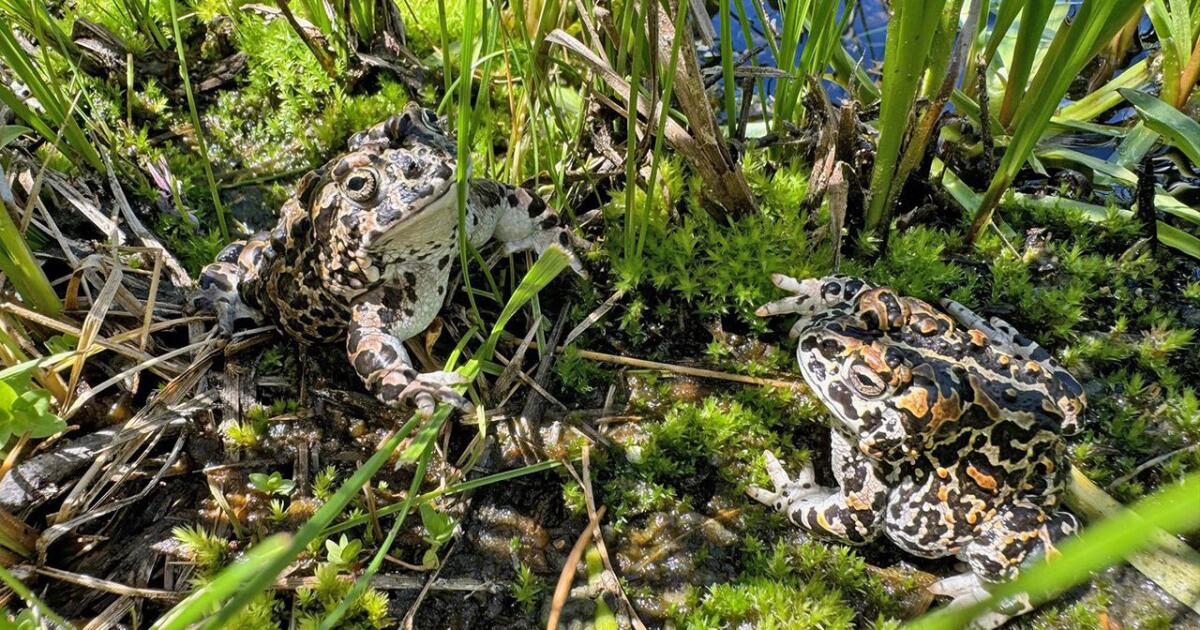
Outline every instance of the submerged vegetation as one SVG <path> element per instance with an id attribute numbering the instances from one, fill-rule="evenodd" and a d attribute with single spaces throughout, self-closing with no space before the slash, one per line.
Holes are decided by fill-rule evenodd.
<path id="1" fill-rule="evenodd" d="M 1082 383 L 1088 402 L 1080 433 L 1067 439 L 1067 462 L 1077 476 L 1066 503 L 1091 526 L 979 605 L 1022 591 L 1049 605 L 1011 623 L 1024 628 L 1186 627 L 1200 622 L 1200 555 L 1193 550 L 1200 521 L 1200 276 L 1200 3 L 1189 0 L 717 0 L 429 0 L 307 0 L 261 4 L 228 0 L 0 0 L 0 273 L 0 575 L 4 625 L 275 628 L 494 627 L 960 627 L 977 609 L 941 611 L 928 585 L 957 571 L 953 559 L 919 560 L 881 540 L 856 548 L 811 536 L 746 496 L 750 486 L 769 487 L 764 450 L 795 468 L 810 461 L 829 486 L 831 412 L 800 380 L 788 318 L 759 318 L 756 309 L 782 296 L 770 276 L 852 275 L 934 304 L 949 298 L 985 316 L 999 316 L 1043 346 Z M 407 347 L 419 371 L 456 370 L 476 411 L 464 415 L 441 404 L 430 418 L 373 399 L 345 358 L 344 343 L 303 347 L 265 325 L 222 336 L 188 301 L 197 272 L 232 241 L 272 227 L 306 175 L 344 152 L 348 138 L 412 104 L 434 110 L 457 138 L 459 221 L 465 226 L 469 177 L 489 177 L 534 191 L 593 247 L 578 251 L 589 277 L 567 277 L 568 259 L 553 247 L 540 257 L 462 243 L 440 318 Z"/>

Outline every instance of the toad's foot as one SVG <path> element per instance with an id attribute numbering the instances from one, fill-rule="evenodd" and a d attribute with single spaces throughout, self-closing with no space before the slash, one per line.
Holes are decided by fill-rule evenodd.
<path id="1" fill-rule="evenodd" d="M 453 388 L 453 386 L 467 384 L 466 378 L 457 372 L 438 371 L 412 375 L 396 397 L 396 401 L 412 400 L 420 416 L 429 417 L 434 413 L 438 402 L 444 402 L 466 413 L 472 413 L 474 409 L 473 403 Z"/>
<path id="2" fill-rule="evenodd" d="M 952 609 L 968 607 L 988 599 L 991 595 L 977 575 L 969 570 L 968 572 L 939 580 L 928 587 L 933 595 L 953 598 L 947 608 Z M 996 610 L 990 610 L 975 617 L 967 627 L 980 630 L 989 630 L 1000 627 L 1013 617 L 1023 614 L 1032 609 L 1027 596 L 1024 594 L 1002 601 Z"/>
<path id="3" fill-rule="evenodd" d="M 549 248 L 557 246 L 567 255 L 571 268 L 580 276 L 586 278 L 587 274 L 575 251 L 589 250 L 593 246 L 566 227 L 555 209 L 549 206 L 538 196 L 530 191 L 491 180 L 473 180 L 471 190 L 471 205 L 486 214 L 488 209 L 499 213 L 492 237 L 503 244 L 503 250 L 507 255 L 519 251 L 531 250 L 540 255 Z"/>
<path id="4" fill-rule="evenodd" d="M 831 276 L 799 280 L 783 274 L 774 273 L 770 275 L 774 285 L 794 295 L 767 303 L 755 310 L 758 317 L 765 317 L 786 314 L 798 314 L 802 316 L 793 326 L 790 331 L 790 337 L 796 338 L 807 324 L 807 317 L 838 304 L 847 303 L 870 286 L 858 279 L 842 276 Z"/>
<path id="5" fill-rule="evenodd" d="M 780 273 L 771 273 L 771 281 L 777 287 L 792 294 L 792 296 L 764 304 L 757 309 L 755 314 L 760 317 L 766 317 L 787 314 L 810 314 L 820 309 L 823 304 L 821 297 L 821 281 L 817 279 L 809 279 L 799 280 Z"/>
<path id="6" fill-rule="evenodd" d="M 746 491 L 750 497 L 787 514 L 794 523 L 803 527 L 805 523 L 793 515 L 798 515 L 805 511 L 816 507 L 833 494 L 832 489 L 819 486 L 815 483 L 815 474 L 811 463 L 804 466 L 795 479 L 791 478 L 771 451 L 764 451 L 765 469 L 774 487 L 774 491 L 752 486 Z"/>
<path id="7" fill-rule="evenodd" d="M 518 240 L 505 242 L 503 249 L 506 255 L 521 251 L 532 250 L 540 256 L 545 250 L 555 247 L 566 255 L 571 268 L 576 274 L 585 279 L 589 277 L 587 272 L 575 252 L 591 250 L 592 243 L 574 234 L 571 230 L 561 226 L 539 231 L 527 237 Z"/>

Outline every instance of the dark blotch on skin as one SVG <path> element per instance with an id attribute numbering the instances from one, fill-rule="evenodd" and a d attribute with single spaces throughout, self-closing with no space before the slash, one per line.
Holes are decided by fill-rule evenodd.
<path id="1" fill-rule="evenodd" d="M 547 206 L 545 202 L 539 197 L 535 195 L 530 195 L 531 199 L 529 204 L 528 215 L 532 218 L 539 216 L 544 212 Z"/>

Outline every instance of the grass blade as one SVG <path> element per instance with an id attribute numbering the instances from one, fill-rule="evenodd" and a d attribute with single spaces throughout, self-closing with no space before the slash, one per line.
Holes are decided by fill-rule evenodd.
<path id="1" fill-rule="evenodd" d="M 179 69 L 188 103 L 189 113 L 196 137 L 201 159 L 217 218 L 221 236 L 225 244 L 231 240 L 225 217 L 225 210 L 220 200 L 218 187 L 213 173 L 206 142 L 191 86 L 182 36 L 180 27 L 176 0 L 170 0 L 171 18 L 175 43 L 179 64 Z"/>
<path id="2" fill-rule="evenodd" d="M 1146 127 L 1159 134 L 1170 144 L 1179 149 L 1195 164 L 1200 164 L 1200 124 L 1167 103 L 1146 93 L 1126 88 L 1120 88 L 1117 92 L 1135 107 Z"/>
<path id="3" fill-rule="evenodd" d="M 734 69 L 733 65 L 734 59 L 732 43 L 731 7 L 730 6 L 731 0 L 719 0 L 721 63 L 723 87 L 724 104 L 729 137 L 735 137 L 737 125 L 736 115 Z M 680 5 L 677 13 L 686 14 L 687 7 Z M 747 40 L 746 45 L 751 45 Z"/>
<path id="4" fill-rule="evenodd" d="M 913 0 L 894 5 L 894 15 L 889 23 L 885 47 L 880 115 L 878 125 L 880 133 L 870 185 L 871 197 L 865 220 L 865 231 L 870 232 L 887 228 L 887 220 L 890 213 L 887 203 L 891 198 L 891 189 L 898 162 L 901 146 L 909 125 L 910 117 L 945 0 Z"/>
<path id="5" fill-rule="evenodd" d="M 55 317 L 61 312 L 62 306 L 58 296 L 41 266 L 36 259 L 18 225 L 14 222 L 7 206 L 11 199 L 7 185 L 3 180 L 5 171 L 0 166 L 0 185 L 3 189 L 4 202 L 0 204 L 0 269 L 9 279 L 18 293 L 32 308 L 45 315 Z"/>
<path id="6" fill-rule="evenodd" d="M 1012 58 L 1007 85 L 999 115 L 999 119 L 1002 125 L 1007 128 L 1011 121 L 1017 105 L 1024 97 L 1028 81 L 1039 47 L 1044 29 L 1056 0 L 1029 0 L 1025 4 L 1018 27 L 1018 33 Z"/>

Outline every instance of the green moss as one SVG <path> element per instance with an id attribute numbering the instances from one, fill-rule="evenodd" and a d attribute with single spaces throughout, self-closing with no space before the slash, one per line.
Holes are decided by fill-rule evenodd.
<path id="1" fill-rule="evenodd" d="M 349 593 L 354 583 L 352 576 L 341 574 L 337 565 L 326 563 L 318 566 L 315 573 L 316 581 L 313 587 L 302 587 L 296 591 L 296 611 L 300 628 L 316 628 L 322 619 L 335 609 Z M 388 595 L 368 586 L 350 605 L 338 623 L 338 627 L 360 630 L 390 627 L 395 622 L 388 617 Z"/>
<path id="2" fill-rule="evenodd" d="M 971 298 L 978 280 L 972 271 L 955 262 L 948 261 L 948 251 L 953 249 L 961 239 L 959 235 L 923 226 L 917 226 L 904 231 L 892 233 L 886 255 L 865 270 L 850 260 L 844 266 L 843 273 L 859 275 L 878 285 L 893 287 L 903 294 L 915 296 L 935 304 L 940 298 L 947 297 L 971 306 L 976 301 Z"/>
<path id="3" fill-rule="evenodd" d="M 812 541 L 793 545 L 779 543 L 766 552 L 754 539 L 747 542 L 749 562 L 737 581 L 711 586 L 699 599 L 696 606 L 679 620 L 686 628 L 738 627 L 749 625 L 758 628 L 853 628 L 866 626 L 868 621 L 897 613 L 883 584 L 869 571 L 861 558 L 851 549 L 844 547 L 829 547 Z M 881 625 L 894 626 L 890 621 Z"/>
<path id="4" fill-rule="evenodd" d="M 562 384 L 575 392 L 583 394 L 591 393 L 599 387 L 608 383 L 611 379 L 611 372 L 603 369 L 597 362 L 582 358 L 579 354 L 577 348 L 573 345 L 565 348 L 556 358 L 554 368 Z"/>
<path id="5" fill-rule="evenodd" d="M 625 259 L 622 253 L 627 198 L 623 190 L 614 191 L 605 209 L 606 233 L 605 245 L 617 275 L 617 287 L 655 290 L 670 305 L 663 312 L 693 311 L 706 319 L 730 314 L 755 331 L 765 332 L 767 324 L 753 313 L 758 306 L 779 296 L 769 277 L 772 272 L 782 272 L 800 276 L 821 275 L 828 265 L 828 243 L 810 241 L 806 215 L 796 210 L 808 185 L 800 170 L 781 169 L 767 175 L 758 157 L 748 160 L 747 175 L 754 190 L 762 199 L 760 211 L 731 224 L 711 217 L 699 204 L 699 181 L 694 177 L 683 179 L 670 159 L 661 168 L 660 200 L 656 205 L 657 213 L 648 219 L 648 234 L 643 258 Z M 644 190 L 637 189 L 632 219 L 638 223 L 645 207 Z M 637 335 L 639 328 L 623 319 L 623 329 Z M 627 306 L 626 316 L 639 320 L 643 315 Z M 684 213 L 678 217 L 672 215 L 677 209 Z"/>

